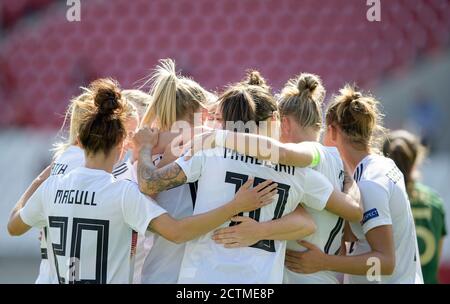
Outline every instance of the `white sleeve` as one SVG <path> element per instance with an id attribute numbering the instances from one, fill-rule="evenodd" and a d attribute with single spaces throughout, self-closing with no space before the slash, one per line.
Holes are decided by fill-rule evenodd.
<path id="1" fill-rule="evenodd" d="M 167 212 L 167 211 L 162 208 L 152 199 L 141 193 L 136 183 L 126 181 L 127 185 L 127 189 L 124 193 L 121 201 L 122 205 L 122 211 L 125 222 L 134 230 L 143 235 L 146 231 L 151 221 L 155 218 Z"/>
<path id="2" fill-rule="evenodd" d="M 44 214 L 43 197 L 44 188 L 48 181 L 44 181 L 33 194 L 29 199 L 25 205 L 19 212 L 21 218 L 23 222 L 29 226 L 34 227 L 43 227 L 47 225 L 45 213 Z"/>
<path id="3" fill-rule="evenodd" d="M 304 190 L 304 194 L 303 198 L 302 203 L 309 207 L 320 211 L 324 209 L 334 189 L 333 185 L 329 181 L 324 175 L 312 169 L 304 169 L 308 171 L 307 172 L 305 177 Z"/>
<path id="4" fill-rule="evenodd" d="M 392 225 L 389 202 L 389 194 L 387 190 L 380 185 L 371 181 L 365 180 L 358 183 L 361 194 L 364 211 L 363 219 L 361 222 L 364 234 L 365 234 L 370 230 L 376 227 L 386 225 Z"/>
<path id="5" fill-rule="evenodd" d="M 191 183 L 196 181 L 200 178 L 203 167 L 203 163 L 204 155 L 202 151 L 200 151 L 188 160 L 186 161 L 183 156 L 182 156 L 175 161 L 175 163 L 179 165 L 183 171 L 187 179 L 186 183 Z"/>

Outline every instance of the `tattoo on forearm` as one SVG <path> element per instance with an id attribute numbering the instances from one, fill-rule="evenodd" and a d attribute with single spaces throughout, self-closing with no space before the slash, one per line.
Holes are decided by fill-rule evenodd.
<path id="1" fill-rule="evenodd" d="M 146 149 L 142 148 L 139 154 L 138 167 L 138 179 L 141 190 L 147 194 L 155 194 L 176 187 L 185 183 L 186 181 L 186 176 L 179 166 L 175 163 L 171 163 L 161 168 L 156 168 L 152 160 L 152 152 L 150 147 Z"/>

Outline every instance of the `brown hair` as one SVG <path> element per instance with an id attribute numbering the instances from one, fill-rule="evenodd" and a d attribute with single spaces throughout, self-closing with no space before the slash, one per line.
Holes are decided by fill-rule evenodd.
<path id="1" fill-rule="evenodd" d="M 404 130 L 398 130 L 390 133 L 385 140 L 383 147 L 383 154 L 387 157 L 391 158 L 396 164 L 399 169 L 403 173 L 407 190 L 410 197 L 414 195 L 413 192 L 414 184 L 417 176 L 415 176 L 414 168 L 422 161 L 427 151 L 418 138 L 409 132 Z"/>
<path id="2" fill-rule="evenodd" d="M 171 59 L 160 60 L 159 64 L 147 82 L 152 83 L 151 94 L 153 102 L 148 106 L 140 125 L 150 125 L 155 122 L 160 129 L 165 130 L 169 130 L 176 121 L 185 118 L 191 119 L 193 114 L 202 106 L 203 107 L 207 102 L 207 95 L 205 90 L 196 82 L 191 79 L 181 76 L 177 76 L 175 68 L 175 62 Z"/>
<path id="3" fill-rule="evenodd" d="M 276 103 L 272 95 L 263 87 L 256 85 L 246 85 L 239 83 L 228 88 L 219 98 L 219 106 L 222 116 L 224 127 L 226 127 L 226 122 L 241 122 L 246 123 L 253 120 L 258 126 L 260 121 L 264 121 L 273 116 L 273 113 L 277 111 Z"/>
<path id="4" fill-rule="evenodd" d="M 377 149 L 384 135 L 385 131 L 382 125 L 382 115 L 378 108 L 379 102 L 373 97 L 369 95 L 364 95 L 356 90 L 351 86 L 347 85 L 340 90 L 340 94 L 334 97 L 327 109 L 326 116 L 326 121 L 327 125 L 336 125 L 346 134 L 351 143 L 363 149 Z"/>
<path id="5" fill-rule="evenodd" d="M 80 125 L 78 134 L 81 145 L 87 154 L 95 154 L 102 151 L 107 156 L 112 148 L 119 144 L 125 138 L 126 134 L 124 123 L 127 117 L 126 104 L 123 99 L 117 82 L 111 79 L 98 79 L 90 84 L 89 89 L 92 95 L 95 106 L 93 110 L 88 113 Z"/>
<path id="6" fill-rule="evenodd" d="M 248 70 L 245 78 L 244 79 L 241 83 L 241 84 L 253 86 L 257 86 L 268 91 L 270 94 L 271 90 L 266 81 L 262 76 L 260 72 L 256 70 Z"/>
<path id="7" fill-rule="evenodd" d="M 320 130 L 322 126 L 322 106 L 325 96 L 325 90 L 322 84 L 320 77 L 313 74 L 303 73 L 295 78 L 289 80 L 284 87 L 281 92 L 278 104 L 281 116 L 292 116 L 297 122 L 301 126 L 306 128 L 311 127 L 316 130 Z"/>

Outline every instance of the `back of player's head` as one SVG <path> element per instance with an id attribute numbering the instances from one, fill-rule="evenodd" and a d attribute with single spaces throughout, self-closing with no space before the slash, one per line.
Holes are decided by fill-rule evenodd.
<path id="1" fill-rule="evenodd" d="M 305 128 L 313 128 L 316 130 L 320 130 L 322 126 L 322 106 L 325 95 L 325 90 L 322 84 L 320 77 L 316 75 L 307 73 L 303 73 L 298 76 L 288 81 L 282 90 L 279 97 L 278 106 L 281 116 L 291 116 L 301 126 Z"/>
<path id="2" fill-rule="evenodd" d="M 405 179 L 405 183 L 410 194 L 413 187 L 415 177 L 414 174 L 414 169 L 424 157 L 426 153 L 425 147 L 421 144 L 419 139 L 416 136 L 409 132 L 404 130 L 398 130 L 390 133 L 385 140 L 383 147 L 383 155 L 392 159 L 403 174 Z"/>
<path id="3" fill-rule="evenodd" d="M 76 145 L 78 140 L 78 133 L 79 127 L 85 116 L 93 109 L 94 105 L 92 101 L 92 97 L 90 93 L 86 88 L 83 93 L 71 99 L 68 107 L 66 111 L 65 118 L 61 130 L 64 131 L 67 122 L 69 122 L 68 133 L 66 138 L 62 141 L 54 144 L 55 158 L 62 154 L 66 149 L 72 145 Z"/>
<path id="4" fill-rule="evenodd" d="M 151 102 L 151 96 L 148 94 L 140 90 L 135 89 L 131 89 L 129 90 L 123 90 L 122 92 L 122 96 L 130 103 L 136 108 L 137 113 L 139 117 L 143 116 L 147 107 Z"/>
<path id="5" fill-rule="evenodd" d="M 328 106 L 326 114 L 326 121 L 327 125 L 333 125 L 339 127 L 351 143 L 356 145 L 363 149 L 374 148 L 379 144 L 384 134 L 384 129 L 382 125 L 382 115 L 379 110 L 379 102 L 373 97 L 369 95 L 364 95 L 360 92 L 356 91 L 352 86 L 346 85 L 343 89 L 339 90 L 340 94 L 336 95 Z"/>
<path id="6" fill-rule="evenodd" d="M 98 79 L 90 84 L 89 89 L 92 95 L 94 107 L 88 114 L 84 116 L 79 128 L 78 137 L 81 145 L 88 155 L 101 152 L 108 156 L 110 151 L 124 140 L 126 133 L 124 123 L 129 114 L 126 109 L 127 105 L 121 94 L 119 86 L 114 80 L 108 79 Z"/>
<path id="7" fill-rule="evenodd" d="M 228 88 L 219 98 L 219 110 L 220 110 L 223 122 L 223 127 L 226 127 L 226 122 L 233 122 L 231 123 L 241 122 L 246 123 L 252 121 L 259 125 L 259 123 L 273 117 L 273 115 L 277 110 L 275 99 L 273 97 L 266 89 L 255 85 L 244 85 L 240 83 Z"/>
<path id="8" fill-rule="evenodd" d="M 258 70 L 248 70 L 244 79 L 240 84 L 252 86 L 257 86 L 268 91 L 270 94 L 271 89 L 268 85 L 266 81 Z"/>
<path id="9" fill-rule="evenodd" d="M 177 75 L 174 61 L 170 59 L 160 60 L 159 64 L 151 76 L 149 80 L 152 86 L 151 91 L 152 101 L 147 109 L 141 122 L 144 125 L 150 125 L 154 123 L 162 130 L 168 131 L 177 120 L 187 120 L 191 123 L 193 119 L 193 114 L 207 103 L 207 95 L 205 90 L 196 82 L 191 79 Z"/>

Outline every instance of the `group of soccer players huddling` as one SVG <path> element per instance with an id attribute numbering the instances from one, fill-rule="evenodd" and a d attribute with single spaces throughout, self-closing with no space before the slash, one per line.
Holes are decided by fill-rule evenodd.
<path id="1" fill-rule="evenodd" d="M 33 182 L 14 206 L 8 225 L 10 235 L 22 235 L 32 227 L 41 229 L 41 263 L 37 283 L 297 283 L 423 283 L 415 226 L 403 174 L 392 160 L 380 154 L 381 143 L 387 131 L 383 128 L 377 99 L 348 85 L 332 96 L 323 115 L 323 107 L 326 91 L 318 75 L 303 73 L 289 80 L 276 96 L 258 71 L 249 71 L 242 81 L 229 85 L 219 94 L 209 92 L 192 79 L 179 75 L 171 59 L 160 60 L 148 81 L 149 93 L 138 90 L 122 90 L 117 82 L 111 79 L 97 79 L 70 101 L 64 124 L 68 126 L 64 142 L 55 144 L 53 161 Z"/>

